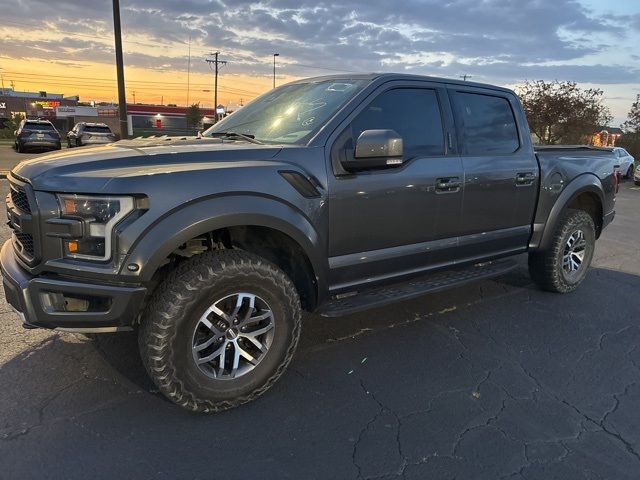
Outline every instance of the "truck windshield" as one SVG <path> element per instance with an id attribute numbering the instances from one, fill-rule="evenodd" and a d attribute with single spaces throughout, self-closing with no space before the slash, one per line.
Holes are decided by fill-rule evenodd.
<path id="1" fill-rule="evenodd" d="M 203 136 L 216 136 L 226 133 L 242 134 L 264 143 L 285 144 L 302 144 L 314 133 L 339 109 L 366 84 L 367 80 L 341 79 L 333 79 L 313 82 L 289 84 L 265 93 L 216 124 L 203 133 Z"/>

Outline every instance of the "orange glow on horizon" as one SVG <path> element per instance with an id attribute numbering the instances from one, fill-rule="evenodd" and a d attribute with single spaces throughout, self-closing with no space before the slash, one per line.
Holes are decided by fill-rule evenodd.
<path id="1" fill-rule="evenodd" d="M 4 87 L 9 88 L 13 82 L 16 91 L 46 91 L 50 93 L 60 93 L 67 97 L 78 95 L 81 102 L 117 102 L 117 91 L 115 65 L 94 62 L 76 61 L 45 60 L 36 58 L 24 59 L 4 58 L 0 57 L 0 64 Z M 133 67 L 127 67 L 125 62 L 125 77 L 128 103 L 134 103 L 134 91 L 136 103 L 187 105 L 187 72 Z M 223 104 L 247 102 L 272 88 L 273 76 L 254 76 L 235 74 L 228 71 L 220 74 L 218 81 L 218 102 Z M 189 104 L 199 103 L 204 107 L 213 108 L 213 74 L 192 71 L 190 75 Z M 283 84 L 298 78 L 278 74 L 277 84 Z M 191 59 L 193 64 L 198 59 Z"/>

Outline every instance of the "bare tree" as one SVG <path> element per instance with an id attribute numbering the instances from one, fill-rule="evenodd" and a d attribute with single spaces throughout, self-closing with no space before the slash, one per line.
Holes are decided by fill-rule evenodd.
<path id="1" fill-rule="evenodd" d="M 526 82 L 516 90 L 522 101 L 524 110 L 531 130 L 538 138 L 541 144 L 574 143 L 584 143 L 587 138 L 595 132 L 598 126 L 606 125 L 613 119 L 608 109 L 603 103 L 603 91 L 599 89 L 581 89 L 576 82 L 562 81 L 550 81 L 539 80 Z"/>

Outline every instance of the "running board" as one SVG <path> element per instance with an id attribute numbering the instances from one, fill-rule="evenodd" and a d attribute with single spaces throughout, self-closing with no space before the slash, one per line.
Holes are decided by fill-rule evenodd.
<path id="1" fill-rule="evenodd" d="M 318 314 L 328 317 L 336 317 L 382 306 L 399 301 L 415 298 L 427 293 L 431 293 L 455 287 L 479 280 L 489 278 L 503 274 L 513 269 L 518 265 L 516 261 L 511 259 L 476 264 L 469 267 L 437 271 L 419 279 L 381 287 L 368 289 L 345 297 L 335 298 L 319 309 Z"/>

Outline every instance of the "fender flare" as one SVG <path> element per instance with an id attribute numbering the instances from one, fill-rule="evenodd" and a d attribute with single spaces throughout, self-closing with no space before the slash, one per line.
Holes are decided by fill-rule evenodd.
<path id="1" fill-rule="evenodd" d="M 603 213 L 604 213 L 604 191 L 600 179 L 591 173 L 587 173 L 579 176 L 570 182 L 559 195 L 550 211 L 544 226 L 537 245 L 532 241 L 530 249 L 544 250 L 550 246 L 558 221 L 569 203 L 583 193 L 592 193 L 597 196 Z M 601 217 L 600 223 L 601 225 L 603 220 Z"/>
<path id="2" fill-rule="evenodd" d="M 309 220 L 293 206 L 266 196 L 244 195 L 228 195 L 230 196 L 208 198 L 191 203 L 170 213 L 148 228 L 132 248 L 121 268 L 121 275 L 134 276 L 141 282 L 148 282 L 169 255 L 178 247 L 193 238 L 218 229 L 236 226 L 260 226 L 277 230 L 288 236 L 298 244 L 307 256 L 317 281 L 327 269 L 321 261 L 321 239 Z M 132 273 L 125 266 L 132 263 L 139 265 L 140 270 Z"/>

